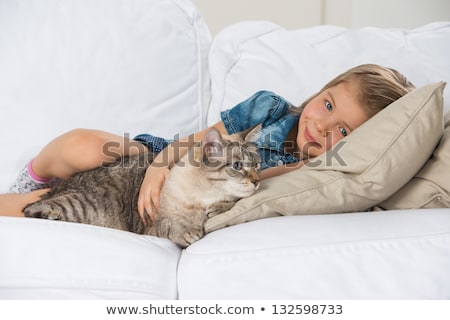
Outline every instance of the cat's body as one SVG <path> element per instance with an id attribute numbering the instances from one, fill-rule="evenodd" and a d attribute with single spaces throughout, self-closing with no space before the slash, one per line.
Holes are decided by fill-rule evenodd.
<path id="1" fill-rule="evenodd" d="M 139 190 L 148 166 L 153 160 L 153 154 L 149 153 L 120 159 L 115 163 L 77 174 L 54 188 L 40 200 L 25 207 L 24 212 L 25 216 L 84 223 L 130 231 L 136 233 L 168 238 L 184 248 L 204 235 L 203 227 L 207 218 L 230 209 L 240 198 L 251 195 L 259 185 L 257 170 L 259 158 L 253 146 L 241 141 L 224 141 L 217 130 L 211 130 L 199 146 L 191 147 L 186 155 L 171 169 L 162 189 L 160 199 L 160 208 L 153 222 L 148 219 L 145 226 L 141 220 L 137 210 Z"/>

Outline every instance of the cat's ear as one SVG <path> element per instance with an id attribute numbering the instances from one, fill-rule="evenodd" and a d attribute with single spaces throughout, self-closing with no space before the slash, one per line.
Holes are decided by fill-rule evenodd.
<path id="1" fill-rule="evenodd" d="M 246 130 L 235 134 L 240 140 L 244 142 L 248 142 L 253 143 L 259 135 L 259 133 L 262 129 L 262 124 L 258 124 Z"/>
<path id="2" fill-rule="evenodd" d="M 223 141 L 221 133 L 220 133 L 217 129 L 213 128 L 207 132 L 203 138 L 202 141 L 203 156 L 207 158 L 208 158 L 215 157 L 213 158 L 221 157 L 223 154 Z"/>

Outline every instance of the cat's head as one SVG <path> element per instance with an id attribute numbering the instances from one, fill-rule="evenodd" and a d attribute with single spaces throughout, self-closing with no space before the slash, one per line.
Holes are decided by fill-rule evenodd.
<path id="1" fill-rule="evenodd" d="M 238 135 L 228 136 L 222 136 L 220 132 L 214 128 L 206 133 L 201 143 L 201 164 L 200 168 L 215 187 L 219 188 L 231 196 L 237 198 L 247 197 L 254 193 L 258 188 L 260 183 L 259 172 L 260 157 L 254 144 L 245 140 Z"/>

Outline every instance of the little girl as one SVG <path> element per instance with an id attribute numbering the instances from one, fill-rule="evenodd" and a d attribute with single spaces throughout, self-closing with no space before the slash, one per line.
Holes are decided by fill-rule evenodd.
<path id="1" fill-rule="evenodd" d="M 252 136 L 262 160 L 261 167 L 261 180 L 291 171 L 301 167 L 307 159 L 314 158 L 328 150 L 340 140 L 381 110 L 413 89 L 413 85 L 398 71 L 377 65 L 368 64 L 358 66 L 347 71 L 332 80 L 299 107 L 295 107 L 279 96 L 267 91 L 261 91 L 227 111 L 221 113 L 222 120 L 212 126 L 224 134 L 231 134 L 252 129 Z M 160 191 L 170 169 L 187 151 L 190 146 L 201 139 L 210 128 L 208 128 L 185 138 L 172 142 L 145 134 L 137 136 L 134 141 L 128 141 L 122 137 L 100 131 L 81 129 L 71 131 L 58 137 L 47 145 L 21 172 L 11 191 L 17 194 L 0 195 L 0 215 L 23 216 L 22 209 L 26 204 L 35 201 L 60 179 L 66 179 L 79 171 L 88 170 L 113 161 L 119 156 L 135 154 L 146 151 L 145 146 L 159 153 L 152 164 L 147 170 L 140 192 L 138 203 L 139 212 L 142 218 L 145 211 L 153 218 L 152 204 L 158 209 Z M 108 146 L 107 153 L 104 146 Z"/>

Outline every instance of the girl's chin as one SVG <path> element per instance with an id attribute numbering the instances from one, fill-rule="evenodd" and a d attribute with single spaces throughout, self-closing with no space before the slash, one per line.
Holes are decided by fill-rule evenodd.
<path id="1" fill-rule="evenodd" d="M 303 154 L 310 157 L 316 157 L 321 154 L 323 153 L 322 147 L 316 143 L 308 142 L 306 143 L 304 143 L 302 148 L 301 149 Z"/>

